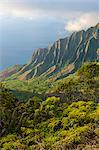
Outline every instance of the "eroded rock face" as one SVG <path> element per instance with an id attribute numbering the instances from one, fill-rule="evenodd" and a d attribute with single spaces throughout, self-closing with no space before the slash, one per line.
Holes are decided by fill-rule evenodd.
<path id="1" fill-rule="evenodd" d="M 90 61 L 99 61 L 99 38 L 99 24 L 98 24 L 94 27 L 89 28 L 87 31 L 82 30 L 82 31 L 71 33 L 73 34 L 69 37 L 65 37 L 67 38 L 57 40 L 53 45 L 47 48 L 43 48 L 45 49 L 40 48 L 35 51 L 34 52 L 31 59 L 30 60 L 17 74 L 18 79 L 29 79 L 33 77 L 38 76 L 43 74 L 47 76 L 51 76 L 59 73 L 60 71 L 64 72 L 65 75 L 69 75 L 67 74 L 70 73 L 74 72 L 81 66 L 83 62 Z M 71 65 L 73 66 L 71 70 L 67 71 L 61 71 L 64 70 L 69 70 L 65 68 L 69 68 L 67 67 Z"/>

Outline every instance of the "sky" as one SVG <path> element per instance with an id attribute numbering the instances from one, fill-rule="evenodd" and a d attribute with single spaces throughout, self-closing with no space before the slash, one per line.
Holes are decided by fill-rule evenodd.
<path id="1" fill-rule="evenodd" d="M 38 48 L 43 48 L 48 46 L 58 39 L 61 38 L 65 37 L 71 34 L 72 32 L 77 31 L 84 29 L 86 30 L 88 27 L 93 26 L 97 24 L 99 20 L 99 0 L 0 0 L 0 70 L 2 70 L 10 66 L 17 64 L 25 64 L 30 59 L 32 55 L 34 50 Z"/>

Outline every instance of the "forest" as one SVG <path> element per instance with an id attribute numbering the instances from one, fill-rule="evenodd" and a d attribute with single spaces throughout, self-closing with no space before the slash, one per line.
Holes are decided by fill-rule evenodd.
<path id="1" fill-rule="evenodd" d="M 27 83 L 27 81 L 22 82 L 17 80 L 17 82 L 13 80 L 13 85 L 11 80 L 5 81 L 0 83 L 0 128 L 0 149 L 3 150 L 73 150 L 75 149 L 80 150 L 84 149 L 85 150 L 98 150 L 99 146 L 99 63 L 92 62 L 90 63 L 86 63 L 79 69 L 73 74 L 69 76 L 59 80 L 54 81 L 49 79 L 45 79 L 41 80 L 39 77 L 36 79 Z"/>

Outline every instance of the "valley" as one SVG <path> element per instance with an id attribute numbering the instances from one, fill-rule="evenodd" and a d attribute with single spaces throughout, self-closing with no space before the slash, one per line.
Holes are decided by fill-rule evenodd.
<path id="1" fill-rule="evenodd" d="M 91 27 L 85 31 L 84 30 L 77 32 L 72 33 L 70 36 L 63 39 L 60 39 L 54 43 L 51 47 L 42 49 L 37 49 L 33 54 L 29 62 L 23 65 L 16 65 L 9 68 L 0 73 L 0 137 L 0 149 L 3 150 L 99 150 L 99 58 L 98 52 L 99 48 L 99 24 L 95 25 L 97 26 Z"/>

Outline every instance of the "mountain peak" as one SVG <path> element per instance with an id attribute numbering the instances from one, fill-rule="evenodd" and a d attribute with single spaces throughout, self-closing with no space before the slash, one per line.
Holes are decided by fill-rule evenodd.
<path id="1" fill-rule="evenodd" d="M 62 39 L 60 39 L 53 43 L 54 44 L 47 48 L 39 48 L 34 51 L 32 57 L 28 63 L 22 67 L 20 71 L 17 72 L 17 78 L 20 79 L 29 79 L 36 76 L 44 75 L 49 77 L 52 76 L 57 76 L 59 79 L 59 76 L 66 76 L 71 73 L 75 72 L 84 62 L 89 61 L 99 61 L 99 57 L 98 53 L 99 49 L 99 22 L 97 25 L 86 30 L 87 31 L 81 30 L 82 31 L 72 33 L 69 37 L 66 37 Z M 15 77 L 16 79 L 16 74 Z"/>

